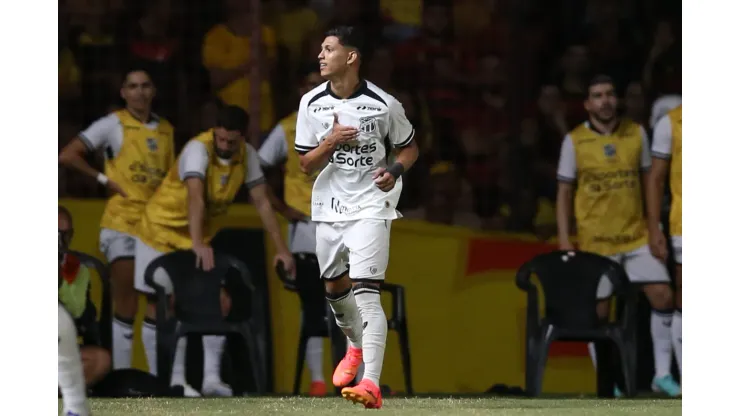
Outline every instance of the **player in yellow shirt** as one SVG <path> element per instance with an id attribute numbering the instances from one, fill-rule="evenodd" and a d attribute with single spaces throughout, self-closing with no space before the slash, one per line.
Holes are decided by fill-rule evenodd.
<path id="1" fill-rule="evenodd" d="M 126 104 L 124 109 L 111 113 L 99 119 L 82 132 L 63 149 L 58 160 L 63 165 L 88 175 L 107 187 L 112 194 L 106 205 L 101 221 L 100 248 L 110 265 L 114 311 L 113 334 L 113 368 L 118 369 L 131 367 L 131 358 L 133 331 L 132 324 L 137 308 L 138 297 L 134 289 L 134 240 L 135 230 L 146 203 L 157 188 L 174 161 L 174 130 L 172 124 L 152 113 L 151 108 L 156 89 L 149 74 L 143 70 L 134 69 L 126 73 L 120 93 Z M 105 173 L 96 171 L 85 159 L 88 154 L 103 149 L 105 156 Z"/>
<path id="2" fill-rule="evenodd" d="M 650 152 L 646 133 L 640 125 L 617 116 L 617 101 L 614 83 L 609 77 L 601 75 L 594 78 L 589 85 L 585 106 L 590 118 L 570 132 L 563 141 L 558 170 L 557 218 L 559 242 L 561 250 L 574 250 L 569 238 L 570 222 L 574 204 L 579 249 L 609 257 L 623 265 L 631 281 L 641 285 L 653 309 L 651 320 L 651 331 L 654 350 L 655 370 L 652 387 L 671 396 L 680 396 L 680 388 L 670 373 L 672 354 L 671 327 L 673 323 L 673 294 L 668 273 L 661 261 L 652 255 L 648 246 L 648 231 L 643 205 L 643 189 L 650 163 Z M 611 294 L 611 284 L 605 277 L 599 285 L 597 296 L 602 300 Z M 605 316 L 607 302 L 600 302 L 600 316 Z"/>
<path id="3" fill-rule="evenodd" d="M 670 170 L 671 206 L 669 221 L 669 232 L 671 237 L 676 265 L 675 311 L 673 325 L 673 344 L 676 354 L 679 371 L 682 372 L 682 333 L 681 329 L 682 315 L 682 141 L 682 106 L 680 105 L 659 120 L 654 128 L 652 150 L 652 165 L 647 190 L 648 227 L 650 240 L 650 247 L 653 255 L 662 260 L 667 261 L 668 252 L 666 246 L 666 240 L 660 226 L 662 200 L 666 176 Z"/>
<path id="4" fill-rule="evenodd" d="M 270 168 L 285 163 L 285 203 L 276 199 L 273 203 L 278 211 L 283 212 L 291 221 L 288 231 L 288 243 L 296 263 L 296 285 L 301 302 L 303 321 L 311 328 L 325 328 L 325 297 L 316 255 L 316 225 L 310 220 L 311 208 L 311 195 L 313 184 L 318 172 L 309 175 L 302 172 L 300 168 L 299 155 L 294 151 L 297 110 L 280 121 L 271 132 L 259 150 L 260 163 Z M 308 339 L 305 356 L 311 378 L 310 396 L 323 396 L 327 393 L 323 372 L 323 338 L 317 336 Z M 324 82 L 315 65 L 304 71 L 299 92 L 301 96 Z"/>
<path id="5" fill-rule="evenodd" d="M 178 250 L 194 250 L 198 266 L 208 271 L 214 267 L 214 255 L 209 243 L 220 227 L 220 223 L 241 187 L 245 184 L 267 232 L 278 249 L 274 262 L 282 261 L 291 274 L 294 269 L 294 261 L 281 236 L 281 232 L 268 195 L 268 189 L 261 170 L 257 153 L 252 146 L 246 143 L 245 135 L 248 130 L 249 119 L 245 111 L 235 106 L 228 106 L 220 110 L 215 128 L 202 133 L 189 141 L 157 191 L 147 204 L 137 231 L 135 254 L 135 288 L 150 296 L 155 290 L 144 282 L 144 273 L 151 261 L 166 253 Z M 225 336 L 204 336 L 204 373 L 202 394 L 212 396 L 230 396 L 233 392 L 220 379 L 220 364 Z M 154 298 L 149 296 L 146 319 L 141 331 L 150 372 L 157 374 L 156 328 L 154 322 L 156 315 Z M 177 344 L 171 382 L 172 386 L 182 386 L 186 396 L 200 396 L 198 392 L 186 383 L 184 367 L 186 340 L 182 337 Z M 171 292 L 171 282 L 165 271 L 159 268 L 153 277 Z"/>

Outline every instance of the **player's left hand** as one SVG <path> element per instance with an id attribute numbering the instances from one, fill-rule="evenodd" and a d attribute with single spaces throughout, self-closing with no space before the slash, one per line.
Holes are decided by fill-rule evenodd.
<path id="1" fill-rule="evenodd" d="M 287 277 L 291 280 L 295 280 L 295 264 L 294 259 L 291 253 L 287 252 L 278 252 L 274 258 L 273 267 L 276 267 L 279 262 L 282 262 L 285 270 L 288 276 Z"/>
<path id="2" fill-rule="evenodd" d="M 396 178 L 384 168 L 379 168 L 374 172 L 373 177 L 374 181 L 377 187 L 383 191 L 388 192 L 393 189 L 396 183 Z"/>

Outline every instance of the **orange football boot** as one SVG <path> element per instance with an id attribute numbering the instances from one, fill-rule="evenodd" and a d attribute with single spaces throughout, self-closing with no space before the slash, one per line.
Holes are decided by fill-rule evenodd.
<path id="1" fill-rule="evenodd" d="M 344 398 L 355 403 L 362 403 L 366 409 L 378 409 L 382 407 L 382 396 L 379 387 L 371 381 L 367 379 L 363 379 L 360 383 L 353 387 L 344 387 L 341 392 Z"/>
<path id="2" fill-rule="evenodd" d="M 309 396 L 316 397 L 322 397 L 326 395 L 326 385 L 324 381 L 313 381 L 310 386 L 309 392 Z"/>
<path id="3" fill-rule="evenodd" d="M 333 384 L 337 387 L 343 387 L 348 385 L 356 376 L 359 367 L 363 362 L 362 349 L 358 348 L 349 347 L 345 356 L 340 362 L 336 368 L 333 375 Z"/>

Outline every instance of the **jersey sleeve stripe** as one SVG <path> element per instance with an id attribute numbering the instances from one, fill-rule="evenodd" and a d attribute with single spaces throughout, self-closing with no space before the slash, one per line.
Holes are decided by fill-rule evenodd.
<path id="1" fill-rule="evenodd" d="M 251 189 L 259 185 L 266 183 L 266 180 L 264 176 L 262 176 L 262 177 L 246 183 L 246 187 L 249 189 Z"/>
<path id="2" fill-rule="evenodd" d="M 669 159 L 671 159 L 671 154 L 661 153 L 663 152 L 652 151 L 652 156 L 656 158 L 668 160 Z"/>
<path id="3" fill-rule="evenodd" d="M 83 143 L 87 148 L 90 151 L 94 151 L 95 149 L 93 145 L 91 140 L 84 135 L 83 133 L 79 133 L 78 136 Z"/>
<path id="4" fill-rule="evenodd" d="M 189 172 L 185 172 L 183 175 L 183 180 L 185 180 L 189 178 L 199 178 L 204 180 L 205 179 L 205 175 L 204 174 L 200 172 L 191 171 Z"/>
<path id="5" fill-rule="evenodd" d="M 415 135 L 415 129 L 412 128 L 412 130 L 408 137 L 405 141 L 400 144 L 395 147 L 397 147 L 401 148 L 410 145 Z"/>
<path id="6" fill-rule="evenodd" d="M 557 180 L 560 182 L 571 183 L 575 182 L 576 178 L 572 178 L 561 175 L 557 175 Z"/>
<path id="7" fill-rule="evenodd" d="M 304 146 L 296 144 L 294 147 L 296 151 L 300 154 L 305 154 L 318 147 L 319 146 Z"/>

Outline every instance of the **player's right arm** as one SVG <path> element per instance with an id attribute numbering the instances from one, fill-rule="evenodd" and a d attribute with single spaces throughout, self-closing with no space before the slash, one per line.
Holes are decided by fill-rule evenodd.
<path id="1" fill-rule="evenodd" d="M 672 130 L 669 116 L 664 116 L 655 125 L 652 149 L 652 163 L 646 186 L 646 203 L 650 250 L 655 257 L 665 261 L 668 255 L 665 238 L 660 228 L 661 214 L 661 207 L 664 191 L 664 186 L 670 163 L 672 144 Z"/>
<path id="2" fill-rule="evenodd" d="M 104 173 L 98 171 L 87 162 L 86 157 L 88 153 L 93 152 L 110 145 L 110 138 L 116 128 L 118 128 L 118 118 L 114 115 L 109 115 L 97 120 L 75 138 L 66 146 L 62 150 L 59 156 L 59 164 L 75 170 L 95 179 L 112 191 L 120 194 L 125 197 L 127 195 L 120 186 L 106 177 Z"/>
<path id="3" fill-rule="evenodd" d="M 188 222 L 189 231 L 194 251 L 196 255 L 196 267 L 201 267 L 207 271 L 213 269 L 215 262 L 212 248 L 204 242 L 205 194 L 205 187 L 204 183 L 208 161 L 208 155 L 205 145 L 201 142 L 192 139 L 184 148 L 180 157 L 178 169 L 180 179 L 184 181 L 187 190 Z"/>
<path id="4" fill-rule="evenodd" d="M 574 185 L 577 173 L 575 155 L 572 138 L 568 134 L 564 139 L 562 143 L 557 177 L 558 181 L 558 185 L 556 203 L 556 215 L 559 245 L 561 250 L 573 250 L 574 247 L 570 240 L 571 219 L 573 214 L 573 205 Z"/>
<path id="5" fill-rule="evenodd" d="M 333 153 L 337 144 L 343 143 L 355 139 L 360 132 L 355 128 L 338 124 L 338 117 L 336 113 L 334 115 L 333 129 L 325 139 L 319 142 L 318 132 L 314 129 L 309 120 L 307 114 L 307 99 L 305 95 L 301 101 L 298 112 L 296 130 L 295 150 L 299 153 L 301 170 L 308 175 L 326 164 L 329 158 Z"/>

